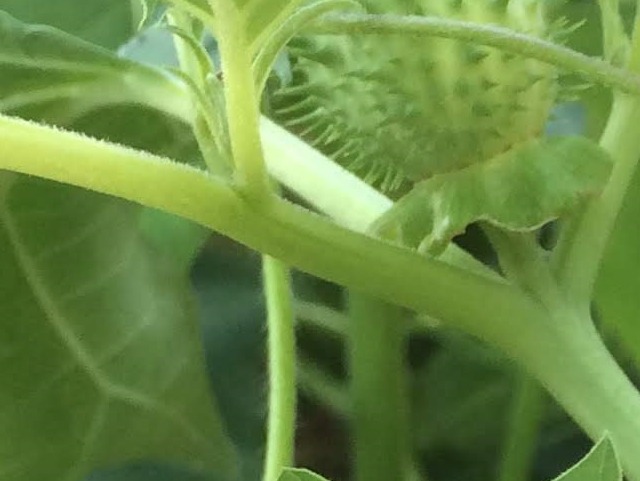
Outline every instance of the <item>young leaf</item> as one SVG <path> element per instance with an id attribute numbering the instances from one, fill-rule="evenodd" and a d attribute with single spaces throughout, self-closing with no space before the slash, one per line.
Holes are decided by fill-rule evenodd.
<path id="1" fill-rule="evenodd" d="M 121 201 L 46 181 L 4 173 L 0 179 L 4 186 L 0 206 L 0 319 L 0 381 L 3 387 L 0 397 L 0 478 L 15 481 L 46 479 L 54 481 L 79 479 L 96 467 L 148 458 L 182 461 L 229 476 L 234 473 L 234 453 L 215 413 L 205 375 L 202 355 L 183 273 L 168 269 L 138 233 L 139 207 Z"/>
<path id="2" fill-rule="evenodd" d="M 277 481 L 327 481 L 325 478 L 313 472 L 306 469 L 294 468 L 285 468 Z"/>
<path id="3" fill-rule="evenodd" d="M 604 436 L 596 445 L 582 460 L 554 480 L 555 481 L 622 481 L 622 475 L 621 468 L 614 447 L 609 438 Z"/>
<path id="4" fill-rule="evenodd" d="M 236 25 L 231 29 L 244 36 L 245 43 L 254 55 L 262 47 L 265 41 L 279 26 L 302 2 L 302 0 L 256 0 L 252 1 L 236 0 L 209 0 L 215 17 L 215 21 L 217 25 L 242 22 L 242 25 Z"/>
<path id="5" fill-rule="evenodd" d="M 433 253 L 439 253 L 455 235 L 462 233 L 469 224 L 479 221 L 485 221 L 507 230 L 518 231 L 533 230 L 548 222 L 572 211 L 585 197 L 597 194 L 608 179 L 611 167 L 610 158 L 594 143 L 582 138 L 567 137 L 533 142 L 498 156 L 488 162 L 474 165 L 451 173 L 437 175 L 420 183 L 375 224 L 374 230 L 391 237 L 399 230 L 402 243 L 415 247 L 421 245 Z"/>

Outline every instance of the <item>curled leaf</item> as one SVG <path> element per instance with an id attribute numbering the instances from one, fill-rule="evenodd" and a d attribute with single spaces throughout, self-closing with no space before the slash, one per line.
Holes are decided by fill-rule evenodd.
<path id="1" fill-rule="evenodd" d="M 441 252 L 455 235 L 462 233 L 469 224 L 479 221 L 485 221 L 509 231 L 531 231 L 575 209 L 587 197 L 598 194 L 608 179 L 611 169 L 611 162 L 607 154 L 591 141 L 576 136 L 530 142 L 497 156 L 488 162 L 473 165 L 458 171 L 437 175 L 416 185 L 412 191 L 398 201 L 392 209 L 375 223 L 373 230 L 387 237 L 398 237 L 403 244 L 423 248 L 434 254 Z"/>

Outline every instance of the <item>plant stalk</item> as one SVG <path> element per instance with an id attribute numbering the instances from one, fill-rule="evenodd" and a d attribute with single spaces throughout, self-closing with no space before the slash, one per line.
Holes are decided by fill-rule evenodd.
<path id="1" fill-rule="evenodd" d="M 640 99 L 618 94 L 615 98 L 611 115 L 600 143 L 603 149 L 610 153 L 615 162 L 611 178 L 601 195 L 590 202 L 582 212 L 566 225 L 554 253 L 554 265 L 559 282 L 571 302 L 578 306 L 589 306 L 600 265 L 618 214 L 623 204 L 624 198 L 640 157 L 640 142 L 638 142 L 638 125 L 640 125 Z"/>
<path id="2" fill-rule="evenodd" d="M 257 201 L 263 201 L 270 197 L 271 192 L 265 165 L 259 131 L 259 98 L 254 81 L 250 48 L 244 29 L 245 20 L 235 3 L 227 0 L 217 1 L 209 0 L 215 7 L 218 17 L 215 24 L 221 60 L 229 133 L 232 153 L 236 167 L 237 181 L 246 196 Z"/>
<path id="3" fill-rule="evenodd" d="M 590 319 L 565 310 L 565 312 L 555 312 L 545 320 L 538 320 L 544 325 L 527 332 L 520 332 L 510 345 L 505 345 L 508 354 L 519 361 L 550 393 L 585 432 L 596 442 L 607 432 L 613 442 L 627 478 L 631 481 L 640 481 L 640 394 L 608 351 Z"/>
<path id="4" fill-rule="evenodd" d="M 518 372 L 517 382 L 508 423 L 507 430 L 498 477 L 499 481 L 527 481 L 530 477 L 537 444 L 540 423 L 542 412 L 544 393 L 538 382 L 527 374 L 523 372 Z"/>
<path id="5" fill-rule="evenodd" d="M 405 361 L 407 332 L 402 309 L 358 292 L 351 290 L 349 294 L 350 326 L 349 349 L 352 407 L 352 426 L 354 453 L 355 481 L 376 481 L 403 480 L 410 465 L 410 445 L 408 411 L 408 392 Z"/>
<path id="6" fill-rule="evenodd" d="M 263 275 L 267 310 L 269 383 L 269 402 L 266 450 L 263 481 L 277 481 L 283 468 L 294 466 L 294 450 L 296 399 L 296 375 L 295 342 L 293 302 L 289 269 L 279 261 L 269 256 L 263 256 Z"/>

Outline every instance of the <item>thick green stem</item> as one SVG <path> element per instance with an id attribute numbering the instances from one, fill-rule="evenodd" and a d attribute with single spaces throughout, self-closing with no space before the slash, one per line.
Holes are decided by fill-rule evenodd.
<path id="1" fill-rule="evenodd" d="M 624 63 L 626 51 L 628 46 L 628 40 L 622 20 L 620 9 L 620 0 L 598 0 L 602 18 L 603 38 L 604 53 L 606 59 L 617 65 Z"/>
<path id="2" fill-rule="evenodd" d="M 536 329 L 536 333 L 522 331 L 507 350 L 515 358 L 519 359 L 529 372 L 540 381 L 567 412 L 587 433 L 594 441 L 600 439 L 607 432 L 614 443 L 628 480 L 640 481 L 640 397 L 636 389 L 607 350 L 590 320 L 566 312 L 556 313 L 545 322 L 544 329 Z"/>
<path id="3" fill-rule="evenodd" d="M 267 310 L 269 370 L 269 409 L 267 427 L 267 440 L 263 481 L 277 481 L 283 468 L 293 466 L 294 454 L 295 416 L 296 411 L 295 344 L 293 305 L 293 296 L 291 290 L 291 282 L 288 268 L 279 261 L 269 256 L 263 256 L 263 273 Z"/>
<path id="4" fill-rule="evenodd" d="M 244 18 L 235 3 L 227 0 L 211 1 L 215 6 L 218 17 L 216 23 L 224 84 L 228 125 L 232 152 L 237 171 L 238 183 L 243 189 L 245 195 L 259 201 L 263 201 L 270 195 L 270 188 L 264 162 L 259 129 L 259 101 L 253 76 L 251 52 L 244 29 Z"/>
<path id="5" fill-rule="evenodd" d="M 507 428 L 507 433 L 504 445 L 498 480 L 503 481 L 525 481 L 529 479 L 536 449 L 543 404 L 544 394 L 538 382 L 523 372 L 519 372 Z"/>
<path id="6" fill-rule="evenodd" d="M 554 254 L 554 261 L 559 281 L 564 288 L 569 299 L 576 305 L 587 306 L 590 301 L 602 258 L 619 212 L 622 206 L 626 192 L 640 157 L 640 143 L 638 139 L 640 120 L 640 99 L 619 95 L 615 99 L 611 116 L 600 143 L 603 148 L 610 153 L 615 162 L 611 178 L 601 196 L 590 202 L 583 212 L 567 225 L 564 230 Z"/>
<path id="7" fill-rule="evenodd" d="M 515 288 L 501 281 L 473 273 L 363 235 L 346 230 L 323 218 L 277 198 L 267 204 L 249 202 L 231 187 L 213 177 L 193 168 L 140 152 L 0 115 L 0 168 L 33 175 L 74 185 L 130 200 L 187 218 L 235 239 L 258 251 L 272 255 L 295 267 L 343 285 L 355 286 L 372 294 L 426 313 L 435 318 L 446 320 L 481 337 L 502 335 L 503 331 L 515 331 L 537 307 Z"/>
<path id="8" fill-rule="evenodd" d="M 619 449 L 622 461 L 633 481 L 640 481 L 640 396 L 605 349 L 597 333 L 592 332 L 588 319 L 576 317 L 574 312 L 548 312 L 541 305 L 508 284 L 469 272 L 342 228 L 303 209 L 277 199 L 267 204 L 249 202 L 228 185 L 198 170 L 150 155 L 28 122 L 0 116 L 0 168 L 67 183 L 133 201 L 190 219 L 310 273 L 438 318 L 496 345 L 524 366 L 545 385 L 575 419 L 595 439 L 607 430 Z"/>
<path id="9" fill-rule="evenodd" d="M 640 98 L 616 93 L 612 110 L 605 130 L 600 141 L 601 147 L 610 153 L 615 162 L 614 168 L 610 180 L 601 196 L 591 201 L 581 214 L 577 215 L 565 228 L 554 253 L 554 262 L 558 277 L 571 302 L 586 309 L 590 302 L 600 265 L 618 214 L 622 207 L 625 196 L 640 157 L 640 143 L 638 139 L 640 120 Z M 628 67 L 631 73 L 636 74 L 640 71 L 640 8 L 636 16 L 634 30 L 629 52 Z M 611 20 L 613 6 L 617 10 L 618 4 L 617 0 L 600 0 L 605 25 L 615 23 L 615 19 Z"/>
<path id="10" fill-rule="evenodd" d="M 376 481 L 403 480 L 410 465 L 410 442 L 408 424 L 408 389 L 405 377 L 406 330 L 402 309 L 358 292 L 350 291 L 349 306 L 351 315 L 349 352 L 352 402 L 352 423 L 355 469 L 354 481 Z"/>

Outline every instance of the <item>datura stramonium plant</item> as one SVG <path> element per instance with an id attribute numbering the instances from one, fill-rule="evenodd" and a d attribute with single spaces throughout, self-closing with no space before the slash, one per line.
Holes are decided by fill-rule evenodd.
<path id="1" fill-rule="evenodd" d="M 450 39 L 387 35 L 338 36 L 320 35 L 296 39 L 289 48 L 292 67 L 292 78 L 278 93 L 273 104 L 274 117 L 327 155 L 395 197 L 410 191 L 376 227 L 407 226 L 401 234 L 405 243 L 422 245 L 435 253 L 471 222 L 482 220 L 513 230 L 531 230 L 573 208 L 583 196 L 594 193 L 596 183 L 568 182 L 551 196 L 546 185 L 550 171 L 559 176 L 556 163 L 564 161 L 569 181 L 577 169 L 590 169 L 586 177 L 601 176 L 609 167 L 602 161 L 575 166 L 565 153 L 570 142 L 575 150 L 578 139 L 543 141 L 544 128 L 559 93 L 558 72 L 554 66 L 492 48 Z M 500 26 L 545 39 L 559 37 L 561 22 L 550 20 L 545 1 L 527 0 L 366 0 L 362 5 L 368 12 L 433 16 Z"/>

